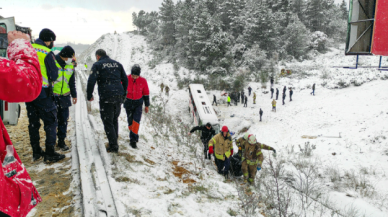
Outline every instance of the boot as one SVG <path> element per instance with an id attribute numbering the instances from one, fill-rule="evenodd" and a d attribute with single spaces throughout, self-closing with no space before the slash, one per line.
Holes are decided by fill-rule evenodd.
<path id="1" fill-rule="evenodd" d="M 40 146 L 35 147 L 37 148 L 33 148 L 33 161 L 37 161 L 38 160 L 42 157 L 44 157 L 45 153 L 41 148 Z"/>
<path id="2" fill-rule="evenodd" d="M 130 142 L 130 146 L 135 149 L 137 148 L 136 142 Z"/>
<path id="3" fill-rule="evenodd" d="M 47 146 L 46 149 L 46 154 L 44 155 L 44 159 L 45 163 L 54 163 L 61 160 L 65 158 L 65 155 L 62 155 L 56 152 L 55 153 L 54 146 Z"/>
<path id="4" fill-rule="evenodd" d="M 108 153 L 118 153 L 118 147 L 108 145 L 110 146 L 106 149 Z"/>
<path id="5" fill-rule="evenodd" d="M 63 139 L 59 139 L 58 142 L 58 146 L 62 151 L 66 151 L 69 150 L 69 147 L 66 145 L 64 140 Z"/>

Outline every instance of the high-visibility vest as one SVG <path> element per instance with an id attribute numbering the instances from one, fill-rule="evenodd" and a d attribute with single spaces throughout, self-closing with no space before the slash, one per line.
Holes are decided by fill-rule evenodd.
<path id="1" fill-rule="evenodd" d="M 54 83 L 53 88 L 53 92 L 55 96 L 66 96 L 70 95 L 70 88 L 69 83 L 70 79 L 74 72 L 73 70 L 74 68 L 72 64 L 69 64 L 64 67 L 66 68 L 62 68 L 57 62 L 56 64 L 58 68 L 58 78 Z"/>
<path id="2" fill-rule="evenodd" d="M 37 44 L 32 44 L 32 47 L 36 50 L 40 66 L 43 80 L 42 85 L 43 88 L 48 88 L 49 86 L 49 81 L 48 79 L 46 66 L 44 61 L 48 53 L 52 52 L 51 51 L 50 49 L 44 46 Z"/>

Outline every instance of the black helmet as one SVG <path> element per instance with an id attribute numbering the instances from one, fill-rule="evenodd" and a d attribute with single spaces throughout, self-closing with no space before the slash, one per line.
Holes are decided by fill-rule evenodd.
<path id="1" fill-rule="evenodd" d="M 46 28 L 42 30 L 39 35 L 39 39 L 40 39 L 45 42 L 54 41 L 56 40 L 56 36 L 54 32 L 51 30 Z"/>
<path id="2" fill-rule="evenodd" d="M 136 64 L 132 66 L 131 73 L 133 75 L 138 75 L 139 76 L 141 72 L 141 69 L 139 65 L 137 64 Z"/>

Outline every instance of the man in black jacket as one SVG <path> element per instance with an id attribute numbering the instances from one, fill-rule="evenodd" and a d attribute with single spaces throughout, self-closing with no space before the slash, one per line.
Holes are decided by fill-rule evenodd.
<path id="1" fill-rule="evenodd" d="M 192 129 L 189 133 L 189 135 L 198 130 L 202 131 L 201 132 L 201 140 L 204 146 L 204 151 L 205 159 L 211 159 L 211 156 L 212 155 L 208 154 L 208 144 L 210 139 L 215 135 L 215 131 L 210 123 L 206 123 L 208 124 L 201 126 L 197 126 L 193 128 Z"/>
<path id="2" fill-rule="evenodd" d="M 261 108 L 260 109 L 259 113 L 260 117 L 260 121 L 261 123 L 262 119 L 263 112 Z"/>
<path id="3" fill-rule="evenodd" d="M 289 88 L 290 101 L 292 101 L 292 98 L 293 92 L 292 88 Z"/>
<path id="4" fill-rule="evenodd" d="M 212 105 L 214 105 L 215 102 L 216 106 L 217 106 L 217 104 L 216 97 L 213 93 L 213 101 Z"/>
<path id="5" fill-rule="evenodd" d="M 278 100 L 279 90 L 280 89 L 276 88 L 276 100 Z"/>
<path id="6" fill-rule="evenodd" d="M 107 149 L 108 152 L 118 152 L 118 145 L 117 141 L 118 137 L 118 119 L 121 109 L 121 105 L 126 97 L 126 92 L 128 84 L 128 79 L 122 65 L 118 62 L 109 58 L 103 49 L 100 49 L 95 52 L 97 62 L 92 65 L 92 74 L 88 77 L 87 92 L 87 101 L 94 101 L 93 95 L 94 87 L 97 81 L 98 87 L 98 92 L 100 100 L 99 102 L 100 106 L 100 113 L 104 128 L 109 141 L 109 146 Z"/>
<path id="7" fill-rule="evenodd" d="M 273 98 L 274 90 L 271 86 L 270 92 L 271 90 L 271 100 Z"/>

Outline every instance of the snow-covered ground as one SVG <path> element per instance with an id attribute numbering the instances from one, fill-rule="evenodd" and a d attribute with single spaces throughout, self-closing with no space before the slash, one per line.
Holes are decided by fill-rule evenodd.
<path id="1" fill-rule="evenodd" d="M 334 65 L 349 65 L 355 61 L 355 57 L 344 57 L 342 50 L 332 49 L 331 51 L 314 59 L 300 63 L 285 63 L 283 67 L 296 69 L 292 77 L 278 79 L 276 86 L 280 92 L 276 113 L 272 112 L 270 95 L 262 93 L 261 84 L 252 82 L 248 84 L 257 95 L 257 104 L 252 105 L 252 94 L 248 101 L 248 109 L 241 105 L 228 107 L 223 104 L 216 107 L 220 112 L 221 125 L 227 125 L 231 131 L 238 132 L 245 127 L 249 128 L 248 132 L 257 135 L 258 141 L 276 148 L 278 153 L 277 160 L 286 160 L 285 169 L 297 181 L 294 164 L 298 160 L 313 164 L 317 178 L 315 185 L 319 186 L 319 192 L 326 197 L 331 209 L 339 212 L 324 211 L 322 216 L 349 216 L 353 208 L 354 216 L 388 216 L 387 196 L 388 144 L 387 136 L 388 128 L 386 121 L 388 114 L 387 94 L 388 90 L 387 81 L 380 79 L 388 77 L 386 72 L 381 72 L 374 69 L 362 69 L 354 70 L 329 68 Z M 112 165 L 112 175 L 116 182 L 112 184 L 120 216 L 229 216 L 235 211 L 243 217 L 242 204 L 235 183 L 225 183 L 223 178 L 216 173 L 214 166 L 208 162 L 203 165 L 199 158 L 202 148 L 194 136 L 190 137 L 185 136 L 175 137 L 180 130 L 182 136 L 190 129 L 174 129 L 170 125 L 179 127 L 192 121 L 188 112 L 188 90 L 178 90 L 173 64 L 162 62 L 151 69 L 148 63 L 154 59 L 144 37 L 127 33 L 115 35 L 109 34 L 105 35 L 89 48 L 79 59 L 81 63 L 94 58 L 95 51 L 100 48 L 107 50 L 109 56 L 122 63 L 128 75 L 133 64 L 139 64 L 142 68 L 142 76 L 148 80 L 151 94 L 151 113 L 157 113 L 158 108 L 165 109 L 166 115 L 173 118 L 166 120 L 160 120 L 151 114 L 144 114 L 141 123 L 139 149 L 130 149 L 125 110 L 120 115 L 119 154 L 109 154 Z M 107 141 L 99 114 L 97 90 L 95 91 L 90 118 L 95 122 L 98 141 L 107 144 Z M 293 101 L 289 102 L 288 90 L 285 106 L 280 99 L 283 85 L 294 87 Z M 300 204 L 294 197 L 291 209 L 296 213 L 302 213 Z M 162 82 L 170 87 L 170 96 L 161 93 L 159 86 Z M 313 148 L 311 156 L 303 156 L 306 142 Z M 264 151 L 265 160 L 262 171 L 268 169 L 268 160 L 271 154 Z M 180 67 L 178 72 L 182 77 L 190 75 L 190 71 Z M 264 109 L 263 122 L 259 122 L 258 108 Z M 312 82 L 317 84 L 315 96 L 310 95 Z M 316 216 L 314 208 L 310 206 L 306 216 Z M 268 180 L 259 173 L 257 182 L 264 182 Z M 209 97 L 213 94 L 220 96 L 220 91 L 208 91 Z M 378 62 L 378 57 L 362 57 Z M 185 145 L 180 144 L 180 138 L 184 138 Z M 260 210 L 256 210 L 256 216 L 261 216 Z M 87 75 L 81 74 L 84 83 Z M 342 85 L 351 87 L 341 89 L 340 80 Z M 83 71 L 83 66 L 79 66 L 79 70 Z"/>

